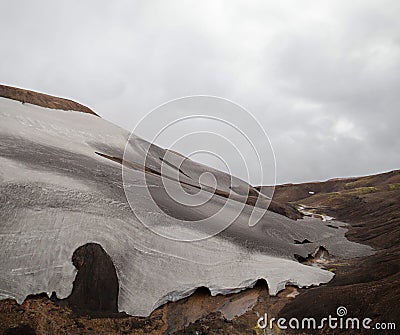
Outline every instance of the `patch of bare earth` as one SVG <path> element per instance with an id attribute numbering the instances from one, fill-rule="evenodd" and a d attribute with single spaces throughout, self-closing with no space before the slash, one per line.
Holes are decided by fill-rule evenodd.
<path id="1" fill-rule="evenodd" d="M 22 103 L 27 103 L 47 108 L 63 110 L 77 111 L 92 114 L 98 116 L 96 113 L 89 108 L 83 105 L 71 100 L 57 97 L 37 92 L 4 85 L 0 85 L 0 97 L 6 98 L 18 101 Z"/>

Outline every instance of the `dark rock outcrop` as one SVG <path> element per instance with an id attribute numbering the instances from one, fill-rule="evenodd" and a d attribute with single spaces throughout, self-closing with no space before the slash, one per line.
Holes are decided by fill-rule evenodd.
<path id="1" fill-rule="evenodd" d="M 70 296 L 62 301 L 62 305 L 66 305 L 76 311 L 83 312 L 95 312 L 118 313 L 118 296 L 119 288 L 118 279 L 114 265 L 110 257 L 100 245 L 95 243 L 88 243 L 78 248 L 73 254 L 72 261 L 78 272 L 73 285 L 73 289 Z"/>
<path id="2" fill-rule="evenodd" d="M 4 335 L 34 335 L 36 334 L 34 330 L 28 325 L 21 325 L 21 326 L 10 328 L 9 329 L 5 331 Z"/>

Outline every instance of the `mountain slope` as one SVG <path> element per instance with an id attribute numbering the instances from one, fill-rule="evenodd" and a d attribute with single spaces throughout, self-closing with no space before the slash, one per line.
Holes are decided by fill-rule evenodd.
<path id="1" fill-rule="evenodd" d="M 394 322 L 400 326 L 400 314 L 399 309 L 395 308 L 400 298 L 400 169 L 390 172 L 364 177 L 331 180 L 324 182 L 298 184 L 277 186 L 275 196 L 281 201 L 289 201 L 294 205 L 304 205 L 318 213 L 325 213 L 346 222 L 351 223 L 351 227 L 346 235 L 350 240 L 371 245 L 379 251 L 374 255 L 360 260 L 352 260 L 335 269 L 336 275 L 333 281 L 326 286 L 305 291 L 281 311 L 281 315 L 287 318 L 304 315 L 304 305 L 308 306 L 308 312 L 309 316 L 323 317 L 329 314 L 335 315 L 335 308 L 342 305 L 347 308 L 351 316 L 363 318 L 370 317 L 376 321 L 385 322 Z M 310 196 L 309 191 L 316 192 Z M 329 333 L 335 333 L 331 329 Z"/>
<path id="2" fill-rule="evenodd" d="M 346 229 L 342 227 L 333 230 L 327 223 L 312 218 L 295 221 L 267 210 L 268 201 L 246 182 L 156 146 L 103 119 L 87 113 L 61 112 L 57 109 L 45 108 L 0 97 L 0 154 L 1 176 L 0 183 L 1 217 L 0 237 L 2 270 L 0 278 L 0 298 L 14 298 L 21 303 L 29 294 L 50 293 L 63 300 L 71 294 L 75 277 L 83 278 L 81 286 L 82 306 L 97 306 L 86 301 L 95 295 L 86 280 L 87 275 L 76 276 L 76 269 L 87 269 L 78 263 L 71 261 L 76 250 L 92 250 L 84 247 L 93 243 L 102 247 L 114 264 L 119 286 L 117 301 L 118 311 L 140 316 L 147 316 L 159 306 L 188 296 L 201 286 L 207 287 L 213 295 L 237 292 L 251 286 L 260 278 L 267 280 L 271 296 L 283 290 L 288 283 L 302 287 L 307 287 L 328 282 L 334 275 L 329 271 L 299 263 L 298 257 L 306 258 L 322 246 L 337 257 L 350 258 L 373 253 L 371 248 L 347 240 L 344 236 Z M 215 187 L 199 180 L 204 172 L 213 174 L 216 181 Z M 114 288 L 114 284 L 97 277 L 95 281 Z M 261 200 L 254 207 L 248 199 L 255 195 Z M 258 216 L 257 225 L 249 226 L 250 220 Z M 73 296 L 74 306 L 80 300 Z M 306 240 L 311 243 L 297 243 Z M 77 257 L 82 260 L 91 258 Z"/>
<path id="3" fill-rule="evenodd" d="M 397 171 L 392 175 L 332 181 L 278 186 L 272 204 L 273 211 L 299 219 L 299 209 L 333 216 L 355 225 L 345 228 L 341 222 L 326 222 L 310 218 L 295 221 L 268 211 L 256 226 L 248 228 L 248 218 L 258 197 L 258 191 L 241 180 L 186 159 L 181 166 L 182 157 L 154 146 L 137 137 L 129 138 L 128 132 L 91 114 L 63 113 L 51 108 L 53 99 L 34 95 L 30 104 L 23 104 L 1 98 L 0 182 L 2 249 L 1 295 L 7 299 L 0 301 L 0 333 L 14 327 L 35 331 L 39 334 L 120 334 L 139 334 L 206 333 L 253 334 L 258 315 L 268 311 L 275 315 L 304 315 L 306 305 L 314 315 L 321 315 L 343 303 L 352 312 L 366 313 L 367 304 L 372 305 L 372 313 L 380 319 L 389 308 L 388 320 L 397 320 L 399 312 L 391 307 L 398 298 L 398 206 Z M 133 181 L 144 173 L 158 205 L 172 216 L 162 219 L 148 207 L 149 200 L 139 188 L 133 188 L 135 214 L 144 215 L 154 227 L 179 224 L 178 219 L 198 220 L 208 216 L 229 200 L 230 209 L 243 206 L 243 210 L 230 227 L 202 242 L 168 242 L 146 229 L 132 212 L 127 200 L 121 175 L 121 166 L 128 169 Z M 161 168 L 167 158 L 166 177 L 175 193 L 180 186 L 193 195 L 202 189 L 202 196 L 211 196 L 208 202 L 194 210 L 171 202 L 164 189 Z M 326 248 L 337 261 L 322 269 L 299 263 L 296 259 L 305 259 L 321 246 Z M 213 173 L 218 181 L 216 191 L 199 183 L 199 176 L 205 171 Z M 336 276 L 328 285 L 309 289 L 290 287 L 284 288 L 286 284 L 305 286 L 327 282 L 334 276 L 327 270 L 335 270 Z M 95 299 L 102 287 L 111 287 L 110 292 L 116 292 L 116 277 L 120 293 Z M 20 306 L 11 297 L 23 301 L 28 294 L 53 291 L 51 302 L 46 295 L 29 297 Z M 77 312 L 76 306 L 93 308 L 85 317 L 70 311 L 69 306 Z M 379 252 L 371 256 L 371 248 L 345 239 L 345 232 L 351 239 L 379 248 Z M 211 223 L 216 226 L 225 225 L 226 215 L 216 216 Z M 115 313 L 115 308 L 139 315 L 152 315 L 144 318 Z M 111 304 L 106 314 L 98 315 L 100 305 Z M 130 160 L 125 160 L 124 149 L 126 142 L 132 155 Z M 47 109 L 29 105 L 34 101 L 42 103 Z M 261 277 L 267 279 L 246 291 Z M 91 277 L 90 266 L 100 263 Z M 195 234 L 204 231 L 202 226 L 190 231 Z M 104 279 L 105 273 L 115 279 L 111 283 Z M 237 294 L 210 296 L 219 293 L 232 293 L 243 289 Z M 12 95 L 19 101 L 24 101 L 17 92 Z M 240 193 L 231 191 L 232 182 L 235 190 L 247 190 Z M 75 109 L 63 104 L 63 110 Z"/>

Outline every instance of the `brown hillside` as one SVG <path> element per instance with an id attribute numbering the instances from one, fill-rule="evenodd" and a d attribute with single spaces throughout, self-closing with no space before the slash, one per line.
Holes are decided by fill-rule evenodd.
<path id="1" fill-rule="evenodd" d="M 376 254 L 365 258 L 352 260 L 346 264 L 342 264 L 334 269 L 336 275 L 334 279 L 326 285 L 303 291 L 295 300 L 283 308 L 281 315 L 288 318 L 304 316 L 305 310 L 303 306 L 307 306 L 307 315 L 320 318 L 329 314 L 336 315 L 335 309 L 339 306 L 344 306 L 348 309 L 351 316 L 356 316 L 360 318 L 370 317 L 377 321 L 396 322 L 397 327 L 400 323 L 400 316 L 399 309 L 395 308 L 400 298 L 400 169 L 382 174 L 356 178 L 330 180 L 325 182 L 284 185 L 278 186 L 275 191 L 275 198 L 287 201 L 293 205 L 301 204 L 313 209 L 315 213 L 326 213 L 340 220 L 351 224 L 346 236 L 353 241 L 370 245 L 377 250 Z M 366 330 L 348 331 L 348 333 L 371 333 Z M 323 334 L 336 334 L 335 330 L 323 330 Z M 316 194 L 308 194 L 309 190 Z M 380 334 L 387 334 L 383 330 Z"/>
<path id="2" fill-rule="evenodd" d="M 92 114 L 98 116 L 94 111 L 87 107 L 74 101 L 45 94 L 28 90 L 18 88 L 4 85 L 0 85 L 0 97 L 6 98 L 19 101 L 23 103 L 27 103 L 47 108 L 55 109 L 76 111 L 86 113 Z"/>

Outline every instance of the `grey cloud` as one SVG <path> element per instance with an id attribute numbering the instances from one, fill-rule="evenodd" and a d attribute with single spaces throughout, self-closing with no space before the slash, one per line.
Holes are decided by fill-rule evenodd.
<path id="1" fill-rule="evenodd" d="M 397 0 L 369 1 L 337 1 L 328 3 L 317 1 L 255 1 L 250 3 L 242 1 L 119 1 L 114 3 L 105 1 L 2 1 L 0 5 L 0 31 L 1 45 L 0 80 L 4 83 L 70 98 L 88 105 L 105 118 L 129 130 L 149 111 L 165 101 L 187 95 L 206 94 L 221 96 L 237 102 L 253 113 L 268 132 L 276 154 L 278 182 L 294 182 L 373 173 L 398 168 L 400 161 L 399 143 L 400 99 L 397 91 L 400 86 L 400 4 Z"/>

